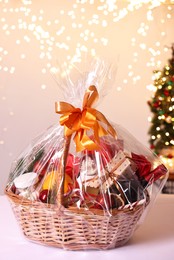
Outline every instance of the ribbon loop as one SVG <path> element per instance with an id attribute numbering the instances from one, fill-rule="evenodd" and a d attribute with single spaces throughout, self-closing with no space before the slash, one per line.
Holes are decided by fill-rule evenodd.
<path id="1" fill-rule="evenodd" d="M 83 103 L 83 108 L 88 107 L 90 107 L 98 100 L 99 96 L 98 92 L 95 86 L 93 85 L 91 85 L 86 91 L 84 96 Z"/>
<path id="2" fill-rule="evenodd" d="M 82 111 L 80 108 L 76 108 L 72 105 L 66 102 L 56 102 L 55 107 L 56 113 L 61 114 L 60 121 L 60 125 L 64 125 L 64 132 L 65 136 L 69 136 L 74 134 L 74 141 L 76 144 L 76 150 L 77 152 L 81 151 L 85 149 L 90 150 L 96 150 L 101 149 L 99 145 L 100 141 L 99 137 L 110 134 L 114 137 L 116 136 L 115 130 L 111 125 L 103 114 L 97 110 L 91 107 L 98 99 L 99 95 L 97 90 L 95 86 L 91 85 L 86 91 L 83 100 L 83 106 Z M 89 137 L 87 133 L 88 130 L 93 130 L 94 140 Z M 106 129 L 102 126 L 105 125 Z"/>

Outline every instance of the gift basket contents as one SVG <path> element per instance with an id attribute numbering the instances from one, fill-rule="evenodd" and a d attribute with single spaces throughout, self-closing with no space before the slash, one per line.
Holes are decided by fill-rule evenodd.
<path id="1" fill-rule="evenodd" d="M 101 60 L 96 59 L 90 66 L 87 73 L 81 73 L 74 83 L 69 75 L 58 82 L 65 93 L 65 101 L 56 102 L 55 109 L 60 116 L 59 123 L 55 124 L 34 140 L 12 165 L 11 170 L 5 192 L 11 203 L 15 215 L 25 236 L 30 240 L 44 244 L 72 250 L 91 249 L 109 249 L 123 245 L 130 239 L 137 226 L 142 222 L 142 218 L 167 180 L 168 172 L 166 168 L 156 156 L 119 125 L 109 122 L 104 115 L 94 107 L 101 92 L 114 82 L 114 76 L 111 67 Z"/>

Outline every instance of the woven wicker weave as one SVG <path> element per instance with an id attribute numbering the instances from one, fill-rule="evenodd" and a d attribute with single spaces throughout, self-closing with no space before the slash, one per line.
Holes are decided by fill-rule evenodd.
<path id="1" fill-rule="evenodd" d="M 132 209 L 128 208 L 125 208 L 121 210 L 113 210 L 112 217 L 101 210 L 93 209 L 88 210 L 71 208 L 67 209 L 62 206 L 58 209 L 55 205 L 50 205 L 39 202 L 33 202 L 23 198 L 10 192 L 6 191 L 6 195 L 9 197 L 13 210 L 25 236 L 30 240 L 44 244 L 72 250 L 91 249 L 106 249 L 118 247 L 126 243 L 131 237 L 146 205 L 147 201 L 143 204 L 136 204 Z"/>

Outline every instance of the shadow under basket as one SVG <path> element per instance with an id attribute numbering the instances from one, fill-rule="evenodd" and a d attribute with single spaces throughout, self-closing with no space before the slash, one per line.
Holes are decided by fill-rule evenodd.
<path id="1" fill-rule="evenodd" d="M 11 202 L 12 208 L 25 236 L 30 240 L 33 241 L 50 246 L 53 246 L 70 250 L 97 249 L 109 249 L 121 246 L 127 242 L 131 237 L 144 210 L 148 203 L 149 196 L 146 196 L 146 198 L 138 203 L 134 203 L 131 208 L 126 206 L 122 209 L 116 209 L 112 210 L 112 215 L 108 215 L 108 213 L 98 209 L 94 209 L 86 210 L 82 208 L 78 209 L 72 207 L 67 209 L 62 206 L 59 208 L 55 205 L 50 205 L 35 201 L 35 202 L 25 199 L 6 190 L 6 194 Z"/>

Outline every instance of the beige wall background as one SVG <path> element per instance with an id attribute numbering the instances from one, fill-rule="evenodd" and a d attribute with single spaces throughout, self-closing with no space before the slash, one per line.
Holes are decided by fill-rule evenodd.
<path id="1" fill-rule="evenodd" d="M 54 103 L 62 97 L 52 74 L 63 60 L 68 63 L 73 60 L 78 60 L 78 65 L 82 70 L 83 56 L 92 55 L 107 59 L 117 65 L 116 79 L 110 91 L 98 108 L 112 121 L 125 127 L 145 145 L 148 146 L 148 131 L 149 125 L 148 118 L 150 114 L 147 101 L 153 93 L 149 88 L 152 83 L 153 69 L 162 69 L 170 57 L 171 53 L 169 48 L 174 41 L 174 6 L 162 5 L 149 10 L 149 5 L 142 5 L 132 11 L 128 11 L 128 3 L 124 1 L 58 1 L 54 0 L 34 1 L 6 1 L 0 0 L 0 7 L 0 167 L 0 194 L 2 194 L 7 180 L 12 162 L 29 143 L 35 137 L 49 126 L 58 122 L 58 117 L 54 110 Z"/>

